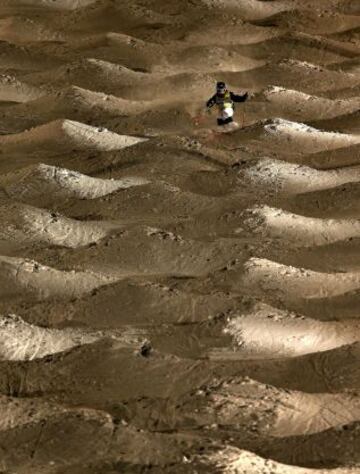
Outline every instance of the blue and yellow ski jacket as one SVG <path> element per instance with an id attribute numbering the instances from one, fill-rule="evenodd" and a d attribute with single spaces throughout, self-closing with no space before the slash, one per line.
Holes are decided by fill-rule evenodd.
<path id="1" fill-rule="evenodd" d="M 244 102 L 246 101 L 248 97 L 248 92 L 243 95 L 238 95 L 230 91 L 226 91 L 224 95 L 222 96 L 217 95 L 219 94 L 214 94 L 206 103 L 206 107 L 209 108 L 214 107 L 212 106 L 217 105 L 220 109 L 224 109 L 228 107 L 234 107 L 234 102 Z"/>

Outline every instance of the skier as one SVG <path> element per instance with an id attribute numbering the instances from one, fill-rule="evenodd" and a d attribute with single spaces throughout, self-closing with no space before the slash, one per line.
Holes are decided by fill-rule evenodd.
<path id="1" fill-rule="evenodd" d="M 219 113 L 220 115 L 217 120 L 217 124 L 220 126 L 223 126 L 233 122 L 234 106 L 234 102 L 244 102 L 248 99 L 248 95 L 247 91 L 244 95 L 238 95 L 228 90 L 224 82 L 217 82 L 216 87 L 216 93 L 207 101 L 206 106 L 208 113 L 214 105 L 218 106 Z"/>

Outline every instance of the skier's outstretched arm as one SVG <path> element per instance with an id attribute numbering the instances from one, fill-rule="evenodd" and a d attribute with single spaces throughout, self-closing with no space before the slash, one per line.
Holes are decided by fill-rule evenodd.
<path id="1" fill-rule="evenodd" d="M 212 96 L 206 103 L 206 108 L 209 109 L 213 107 L 216 103 L 216 94 Z"/>
<path id="2" fill-rule="evenodd" d="M 248 99 L 249 95 L 247 91 L 244 95 L 233 94 L 235 93 L 231 92 L 230 93 L 231 99 L 235 102 L 244 102 Z"/>

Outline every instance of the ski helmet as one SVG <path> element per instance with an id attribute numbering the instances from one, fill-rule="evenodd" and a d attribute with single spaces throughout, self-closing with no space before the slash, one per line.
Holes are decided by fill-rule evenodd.
<path id="1" fill-rule="evenodd" d="M 225 82 L 221 81 L 217 82 L 216 86 L 216 90 L 218 94 L 224 94 L 226 91 L 227 90 Z"/>

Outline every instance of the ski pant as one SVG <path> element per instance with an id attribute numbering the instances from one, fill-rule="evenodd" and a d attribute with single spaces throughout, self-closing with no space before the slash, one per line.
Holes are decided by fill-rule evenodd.
<path id="1" fill-rule="evenodd" d="M 234 112 L 233 108 L 229 107 L 227 107 L 220 111 L 220 117 L 218 117 L 217 122 L 219 126 L 225 125 L 232 122 L 233 120 L 233 116 Z"/>

